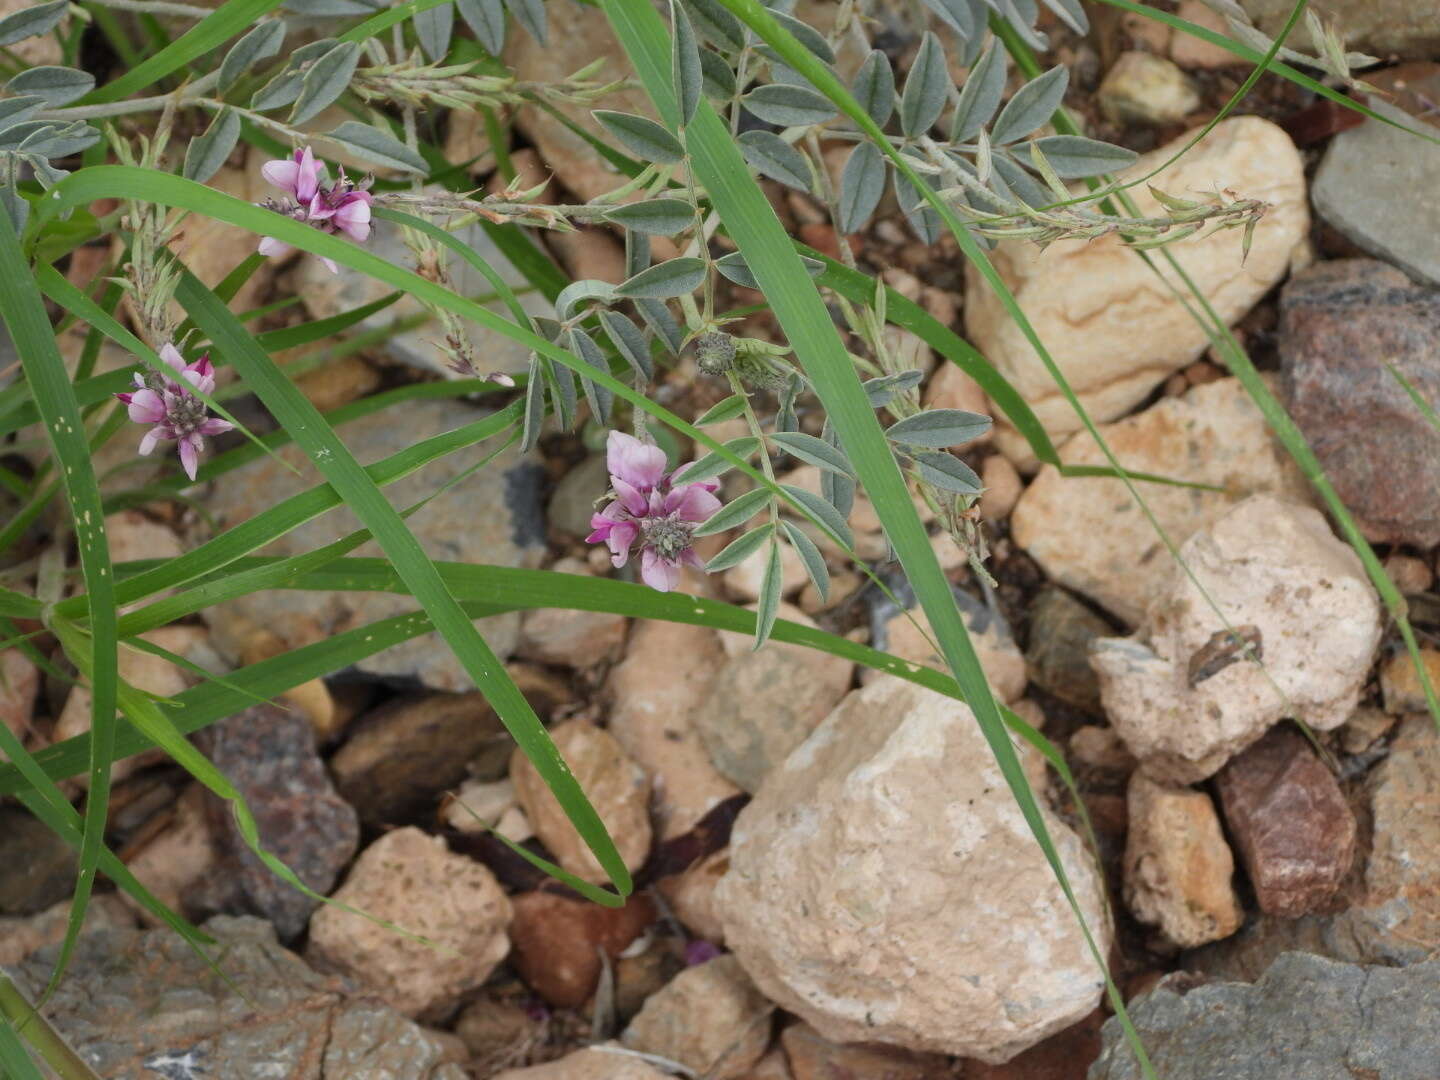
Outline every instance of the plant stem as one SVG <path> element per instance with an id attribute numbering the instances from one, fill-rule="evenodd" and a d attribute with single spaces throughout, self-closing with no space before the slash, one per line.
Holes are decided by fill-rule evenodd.
<path id="1" fill-rule="evenodd" d="M 37 1012 L 12 980 L 0 971 L 0 1020 L 6 1021 L 33 1046 L 40 1056 L 61 1080 L 97 1080 L 96 1075 L 43 1016 Z"/>

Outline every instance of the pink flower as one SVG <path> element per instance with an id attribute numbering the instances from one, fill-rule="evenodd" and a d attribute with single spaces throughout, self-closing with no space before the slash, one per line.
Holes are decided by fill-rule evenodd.
<path id="1" fill-rule="evenodd" d="M 327 183 L 323 164 L 316 162 L 310 147 L 295 151 L 292 158 L 273 160 L 262 166 L 262 173 L 270 183 L 285 193 L 285 198 L 268 200 L 263 206 L 331 234 L 342 233 L 357 242 L 365 242 L 370 232 L 372 196 L 368 189 L 371 182 L 369 178 L 357 183 L 346 177 L 342 168 L 336 182 Z M 293 247 L 271 237 L 263 237 L 257 249 L 264 255 L 277 256 L 289 253 Z M 339 270 L 332 259 L 322 257 L 322 261 L 333 274 Z"/>
<path id="2" fill-rule="evenodd" d="M 691 548 L 693 529 L 720 509 L 721 503 L 713 493 L 720 486 L 717 480 L 675 484 L 674 479 L 682 469 L 665 476 L 665 454 L 660 448 L 614 430 L 607 441 L 607 461 L 614 501 L 591 517 L 592 532 L 586 541 L 607 544 L 615 567 L 625 566 L 636 543 L 640 544 L 642 581 L 656 590 L 667 593 L 677 586 L 682 564 L 703 570 L 705 566 Z"/>
<path id="3" fill-rule="evenodd" d="M 129 417 L 134 422 L 153 425 L 140 441 L 139 454 L 148 455 L 161 440 L 176 441 L 181 462 L 190 480 L 196 479 L 199 452 L 204 448 L 204 436 L 218 435 L 233 428 L 229 422 L 209 416 L 204 402 L 192 390 L 208 395 L 215 389 L 214 370 L 206 354 L 187 366 L 174 344 L 166 344 L 160 349 L 160 358 L 174 371 L 174 377 L 165 377 L 151 371 L 134 374 L 135 391 L 115 394 L 117 398 L 127 405 Z"/>

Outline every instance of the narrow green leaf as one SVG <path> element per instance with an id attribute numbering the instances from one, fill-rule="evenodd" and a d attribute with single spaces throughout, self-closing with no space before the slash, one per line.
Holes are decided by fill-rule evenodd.
<path id="1" fill-rule="evenodd" d="M 384 166 L 421 174 L 428 172 L 424 159 L 393 137 L 368 124 L 348 120 L 323 136 L 338 143 L 358 156 Z"/>
<path id="2" fill-rule="evenodd" d="M 845 548 L 853 548 L 853 534 L 840 511 L 826 499 L 807 490 L 791 485 L 781 484 L 782 490 L 824 524 L 840 541 Z M 822 482 L 825 476 L 843 476 L 843 474 L 822 472 Z"/>
<path id="3" fill-rule="evenodd" d="M 1007 54 L 998 44 L 992 40 L 965 79 L 951 123 L 951 142 L 964 143 L 976 137 L 990 122 L 999 107 L 1004 92 L 1007 76 Z"/>
<path id="4" fill-rule="evenodd" d="M 733 418 L 742 414 L 748 402 L 745 395 L 737 393 L 724 399 L 708 410 L 694 422 L 697 427 L 702 427 Z"/>
<path id="5" fill-rule="evenodd" d="M 942 449 L 960 445 L 981 437 L 990 431 L 993 423 L 990 417 L 957 409 L 936 409 L 921 412 L 896 422 L 887 429 L 886 434 L 891 440 L 913 446 Z"/>
<path id="6" fill-rule="evenodd" d="M 744 287 L 758 289 L 759 285 L 740 252 L 733 252 L 715 260 L 714 264 L 719 273 L 729 280 Z M 805 270 L 811 277 L 817 277 L 824 272 L 824 264 L 818 260 L 802 255 L 801 260 Z"/>
<path id="7" fill-rule="evenodd" d="M 218 111 L 204 133 L 191 141 L 186 150 L 182 174 L 188 179 L 203 183 L 210 179 L 223 165 L 237 143 L 241 130 L 240 116 L 228 107 Z"/>
<path id="8" fill-rule="evenodd" d="M 994 145 L 1002 145 L 1019 140 L 1048 123 L 1052 115 L 1061 104 L 1068 88 L 1069 72 L 1062 64 L 1023 85 L 1003 108 L 991 131 L 991 137 Z"/>
<path id="9" fill-rule="evenodd" d="M 744 95 L 741 100 L 745 108 L 761 120 L 784 127 L 818 125 L 834 118 L 836 114 L 834 106 L 820 94 L 804 87 L 776 83 L 761 86 Z"/>
<path id="10" fill-rule="evenodd" d="M 757 609 L 755 638 L 752 648 L 756 650 L 760 649 L 770 637 L 773 629 L 781 597 L 783 579 L 779 543 L 771 540 L 766 566 L 761 582 L 759 599 Z"/>
<path id="11" fill-rule="evenodd" d="M 941 489 L 963 495 L 979 495 L 983 489 L 980 479 L 969 466 L 951 454 L 927 451 L 914 454 L 913 458 L 923 480 Z"/>
<path id="12" fill-rule="evenodd" d="M 694 463 L 682 469 L 679 475 L 675 477 L 675 483 L 692 483 L 722 475 L 734 467 L 732 463 L 720 454 L 712 452 Z M 752 436 L 743 436 L 728 441 L 723 444 L 729 453 L 746 460 L 760 447 L 760 440 Z"/>
<path id="13" fill-rule="evenodd" d="M 703 283 L 705 276 L 705 264 L 702 259 L 691 257 L 681 257 L 655 265 L 630 278 L 615 289 L 617 295 L 631 298 L 664 299 L 691 293 Z"/>
<path id="14" fill-rule="evenodd" d="M 798 431 L 776 432 L 770 438 L 792 456 L 822 469 L 854 476 L 854 469 L 840 450 L 820 438 Z"/>
<path id="15" fill-rule="evenodd" d="M 672 236 L 695 224 L 695 213 L 693 207 L 683 200 L 670 198 L 659 198 L 617 206 L 605 213 L 606 220 L 626 228 L 633 229 L 652 235 Z"/>
<path id="16" fill-rule="evenodd" d="M 678 0 L 670 0 L 673 33 L 672 52 L 672 80 L 677 100 L 680 106 L 680 121 L 682 128 L 693 116 L 702 96 L 703 78 L 699 49 L 694 32 L 684 8 Z"/>
<path id="17" fill-rule="evenodd" d="M 828 602 L 830 590 L 830 578 L 828 568 L 821 553 L 809 536 L 794 523 L 787 519 L 782 519 L 781 525 L 792 546 L 800 557 L 808 576 L 818 591 L 822 603 Z"/>
<path id="18" fill-rule="evenodd" d="M 904 133 L 913 138 L 923 135 L 933 126 L 947 102 L 951 83 L 944 51 L 935 35 L 927 31 L 906 80 L 900 106 L 901 127 Z"/>
<path id="19" fill-rule="evenodd" d="M 803 154 L 787 142 L 771 132 L 758 129 L 752 129 L 741 134 L 738 140 L 740 148 L 746 161 L 763 175 L 802 192 L 809 193 L 812 187 L 811 170 Z"/>
<path id="20" fill-rule="evenodd" d="M 684 151 L 679 141 L 662 126 L 647 118 L 632 114 L 607 110 L 593 110 L 592 115 L 617 139 L 632 153 L 642 160 L 665 164 L 674 164 L 683 159 Z"/>
<path id="21" fill-rule="evenodd" d="M 743 524 L 756 514 L 769 505 L 774 496 L 767 488 L 757 488 L 737 497 L 717 511 L 708 519 L 695 528 L 694 535 L 698 537 L 725 531 Z"/>
<path id="22" fill-rule="evenodd" d="M 360 45 L 352 42 L 342 42 L 325 53 L 306 71 L 300 92 L 289 117 L 290 124 L 298 124 L 306 122 L 334 102 L 347 88 L 359 61 Z"/>
<path id="23" fill-rule="evenodd" d="M 868 141 L 857 144 L 848 157 L 841 176 L 839 198 L 840 219 L 838 225 L 842 232 L 848 234 L 857 232 L 870 218 L 883 196 L 888 167 L 878 147 Z"/>
<path id="24" fill-rule="evenodd" d="M 728 569 L 745 561 L 757 552 L 772 534 L 774 528 L 773 524 L 767 523 L 746 533 L 730 543 L 706 564 L 706 572 L 715 573 Z"/>
<path id="25" fill-rule="evenodd" d="M 884 127 L 894 112 L 896 84 L 893 69 L 886 54 L 878 49 L 873 49 L 862 64 L 852 84 L 852 93 L 878 127 Z"/>
<path id="26" fill-rule="evenodd" d="M 832 64 L 836 63 L 836 57 L 825 38 L 819 31 L 797 18 L 777 8 L 772 10 L 772 16 L 783 26 L 806 48 L 823 63 Z M 761 45 L 761 52 L 770 52 L 769 47 Z"/>
<path id="27" fill-rule="evenodd" d="M 1032 149 L 1041 152 L 1061 179 L 1076 179 L 1094 176 L 1123 169 L 1134 163 L 1138 156 L 1135 152 L 1112 144 L 1081 136 L 1071 135 L 1055 135 L 1042 137 L 1013 147 L 1012 152 L 1023 163 L 1029 165 L 1033 163 Z"/>

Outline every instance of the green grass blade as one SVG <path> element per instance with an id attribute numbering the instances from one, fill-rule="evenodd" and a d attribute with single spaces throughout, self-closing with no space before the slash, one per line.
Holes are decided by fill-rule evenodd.
<path id="1" fill-rule="evenodd" d="M 106 825 L 116 724 L 117 681 L 117 614 L 112 571 L 102 505 L 81 415 L 40 295 L 8 215 L 0 209 L 0 278 L 8 283 L 0 292 L 0 313 L 19 354 L 26 380 L 30 383 L 66 493 L 88 595 L 88 611 L 94 644 L 89 782 L 77 881 L 67 931 L 51 982 L 52 990 L 67 965 L 81 928 L 93 885 Z"/>
<path id="2" fill-rule="evenodd" d="M 630 875 L 598 815 L 568 769 L 538 718 L 468 617 L 462 611 L 417 540 L 375 484 L 311 404 L 277 368 L 218 298 L 188 273 L 182 277 L 175 296 L 281 424 L 293 433 L 295 440 L 374 537 L 404 577 L 416 597 L 549 788 L 622 897 L 632 890 Z"/>

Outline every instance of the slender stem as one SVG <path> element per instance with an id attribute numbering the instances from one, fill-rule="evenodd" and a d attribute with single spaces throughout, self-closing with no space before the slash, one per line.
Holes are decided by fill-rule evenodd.
<path id="1" fill-rule="evenodd" d="M 61 1080 L 97 1080 L 96 1075 L 46 1019 L 34 1009 L 24 995 L 9 977 L 0 972 L 0 1019 L 6 1021 L 32 1045 L 46 1063 Z"/>
<path id="2" fill-rule="evenodd" d="M 65 107 L 47 110 L 36 114 L 38 119 L 74 121 L 79 120 L 97 119 L 163 109 L 173 101 L 178 106 L 193 104 L 207 105 L 208 100 L 201 97 L 218 83 L 219 74 L 218 70 L 166 94 L 98 105 Z M 224 103 L 214 102 L 217 107 Z"/>

